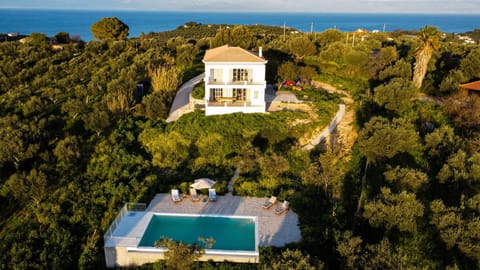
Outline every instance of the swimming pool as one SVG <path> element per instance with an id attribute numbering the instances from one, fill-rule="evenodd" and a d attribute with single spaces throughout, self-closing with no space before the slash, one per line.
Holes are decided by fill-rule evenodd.
<path id="1" fill-rule="evenodd" d="M 159 240 L 163 237 L 190 244 L 199 243 L 199 237 L 208 238 L 212 238 L 216 241 L 209 250 L 257 252 L 256 229 L 256 217 L 223 216 L 205 215 L 183 215 L 161 214 L 155 213 L 152 217 L 138 245 L 139 248 L 147 248 L 155 246 L 155 241 Z"/>

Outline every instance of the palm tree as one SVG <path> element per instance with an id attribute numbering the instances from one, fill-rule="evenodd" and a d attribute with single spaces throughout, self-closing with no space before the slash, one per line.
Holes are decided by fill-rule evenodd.
<path id="1" fill-rule="evenodd" d="M 416 61 L 414 67 L 413 81 L 413 85 L 418 89 L 421 87 L 427 70 L 428 64 L 430 60 L 434 50 L 437 50 L 440 46 L 440 42 L 441 34 L 436 27 L 430 26 L 427 25 L 419 31 L 418 36 L 418 42 L 415 55 Z"/>

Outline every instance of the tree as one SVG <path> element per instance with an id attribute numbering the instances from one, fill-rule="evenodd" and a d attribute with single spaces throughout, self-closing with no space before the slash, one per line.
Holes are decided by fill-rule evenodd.
<path id="1" fill-rule="evenodd" d="M 418 89 L 420 89 L 427 71 L 428 65 L 434 51 L 440 47 L 440 42 L 441 34 L 436 27 L 429 26 L 427 25 L 419 31 L 418 36 L 418 42 L 415 54 L 416 61 L 414 67 L 413 81 L 413 85 Z"/>
<path id="2" fill-rule="evenodd" d="M 54 36 L 56 42 L 60 44 L 67 44 L 71 42 L 71 41 L 69 33 L 65 32 L 60 32 L 56 34 L 55 37 Z"/>
<path id="3" fill-rule="evenodd" d="M 387 230 L 390 230 L 396 226 L 401 232 L 412 232 L 416 231 L 417 223 L 417 218 L 422 217 L 424 212 L 424 207 L 422 203 L 417 200 L 415 194 L 409 193 L 403 191 L 399 194 L 393 194 L 390 189 L 385 187 L 381 189 L 381 194 L 377 200 L 365 204 L 363 217 L 367 219 L 372 226 L 376 227 L 385 226 Z"/>
<path id="4" fill-rule="evenodd" d="M 288 249 L 283 251 L 279 259 L 272 262 L 271 269 L 278 270 L 322 270 L 324 267 L 323 263 L 319 263 L 318 265 L 312 265 L 310 262 L 310 257 L 308 254 L 304 255 L 300 250 L 292 250 Z"/>
<path id="5" fill-rule="evenodd" d="M 466 184 L 469 186 L 475 183 L 480 183 L 480 153 L 475 153 L 469 156 L 466 152 L 461 149 L 455 153 L 451 154 L 446 163 L 440 170 L 437 176 L 438 180 L 442 183 L 452 182 L 458 185 L 462 186 Z"/>
<path id="6" fill-rule="evenodd" d="M 382 70 L 387 66 L 394 62 L 398 59 L 398 53 L 396 48 L 392 46 L 388 46 L 379 50 L 374 50 L 367 59 L 369 60 L 366 66 L 366 70 L 368 75 L 372 78 L 378 78 L 378 72 Z"/>
<path id="7" fill-rule="evenodd" d="M 111 125 L 110 118 L 110 116 L 107 111 L 103 108 L 102 107 L 100 103 L 96 103 L 94 107 L 93 111 L 85 115 L 83 118 L 85 128 L 94 131 L 99 136 L 102 132 L 103 131 Z"/>
<path id="8" fill-rule="evenodd" d="M 394 185 L 398 191 L 406 190 L 414 192 L 418 192 L 428 181 L 428 177 L 425 173 L 418 170 L 407 168 L 402 168 L 398 166 L 395 168 L 384 172 L 385 179 L 390 183 Z"/>
<path id="9" fill-rule="evenodd" d="M 461 60 L 460 66 L 460 70 L 465 77 L 465 81 L 470 81 L 474 79 L 479 79 L 480 77 L 480 72 L 478 67 L 480 66 L 480 48 L 477 47 L 474 49 L 466 56 Z"/>
<path id="10" fill-rule="evenodd" d="M 81 142 L 79 138 L 75 136 L 67 136 L 58 142 L 53 152 L 57 160 L 57 167 L 63 172 L 67 172 L 71 170 L 77 166 L 76 162 L 81 156 Z"/>
<path id="11" fill-rule="evenodd" d="M 410 109 L 412 105 L 412 100 L 416 93 L 415 89 L 409 80 L 399 78 L 395 78 L 386 84 L 381 85 L 375 88 L 374 93 L 374 100 L 378 105 L 383 106 L 388 110 L 394 112 L 399 115 Z"/>
<path id="12" fill-rule="evenodd" d="M 342 182 L 341 180 L 344 174 L 342 170 L 339 165 L 341 160 L 340 154 L 338 151 L 331 150 L 329 149 L 319 157 L 319 161 L 321 169 L 320 178 L 323 184 L 325 195 L 333 199 L 337 200 L 341 199 L 342 189 Z"/>
<path id="13" fill-rule="evenodd" d="M 366 196 L 365 192 L 366 186 L 366 177 L 368 168 L 371 163 L 375 163 L 383 158 L 392 158 L 399 153 L 409 153 L 413 155 L 417 154 L 420 148 L 420 138 L 412 126 L 401 119 L 394 119 L 391 123 L 388 119 L 380 117 L 373 117 L 370 121 L 366 123 L 364 128 L 360 131 L 358 141 L 360 153 L 366 158 L 364 173 L 362 180 L 362 189 L 357 206 L 357 210 L 356 215 L 359 215 L 362 207 L 363 201 Z"/>
<path id="14" fill-rule="evenodd" d="M 18 174 L 14 174 L 6 181 L 6 185 L 9 189 L 14 198 L 22 205 L 26 205 L 27 203 L 31 201 L 37 206 L 39 206 L 41 201 L 45 194 L 47 189 L 47 183 L 48 185 L 47 177 L 44 172 L 32 169 L 28 175 L 24 172 Z"/>
<path id="15" fill-rule="evenodd" d="M 182 67 L 188 67 L 192 65 L 199 51 L 199 50 L 194 44 L 188 43 L 186 44 L 180 45 L 176 47 L 176 64 Z"/>
<path id="16" fill-rule="evenodd" d="M 215 241 L 211 238 L 203 239 L 205 238 L 199 238 L 199 240 L 203 246 L 196 244 L 188 244 L 180 242 L 177 242 L 171 239 L 163 238 L 155 242 L 155 247 L 164 247 L 168 249 L 164 254 L 165 260 L 167 267 L 177 270 L 186 270 L 191 269 L 192 264 L 198 259 L 205 253 L 205 249 L 211 248 Z"/>
<path id="17" fill-rule="evenodd" d="M 459 85 L 460 83 L 464 81 L 464 77 L 463 73 L 459 70 L 451 70 L 448 74 L 442 81 L 439 86 L 439 91 L 443 93 L 452 93 L 458 91 Z"/>
<path id="18" fill-rule="evenodd" d="M 409 262 L 407 258 L 397 250 L 396 250 L 392 244 L 387 238 L 383 238 L 379 243 L 373 244 L 368 244 L 365 249 L 364 254 L 362 258 L 362 262 L 361 269 L 415 269 L 415 265 L 408 265 Z"/>
<path id="19" fill-rule="evenodd" d="M 344 34 L 343 34 L 339 31 L 335 29 L 328 29 L 318 35 L 317 34 L 317 38 L 318 42 L 322 48 L 326 48 L 327 47 L 331 44 L 335 42 L 342 41 L 340 40 L 344 39 Z"/>
<path id="20" fill-rule="evenodd" d="M 306 35 L 302 35 L 298 36 L 295 36 L 291 38 L 288 42 L 289 49 L 292 54 L 295 55 L 296 59 L 300 60 L 307 56 L 315 55 L 317 51 L 314 42 L 310 40 L 310 38 Z"/>
<path id="21" fill-rule="evenodd" d="M 298 76 L 297 71 L 297 66 L 292 62 L 286 62 L 282 64 L 281 64 L 279 68 L 278 69 L 278 76 L 284 80 L 293 80 Z"/>
<path id="22" fill-rule="evenodd" d="M 100 40 L 125 40 L 128 36 L 129 27 L 124 23 L 116 17 L 112 17 L 110 18 L 103 18 L 99 21 L 95 23 L 91 26 L 90 30 L 94 38 Z"/>
<path id="23" fill-rule="evenodd" d="M 19 166 L 21 162 L 27 159 L 32 158 L 38 149 L 38 145 L 34 144 L 30 144 L 26 135 L 29 126 L 23 124 L 19 118 L 15 115 L 0 118 L 0 164 L 4 162 L 13 162 L 15 166 Z"/>
<path id="24" fill-rule="evenodd" d="M 480 200 L 480 194 L 467 201 L 462 201 L 462 207 L 453 207 L 446 207 L 442 200 L 434 200 L 430 205 L 430 207 L 432 214 L 430 223 L 434 225 L 437 229 L 439 231 L 440 237 L 445 243 L 448 249 L 456 247 L 465 254 L 470 257 L 475 259 L 480 262 L 480 218 L 479 214 Z M 462 195 L 462 200 L 464 200 Z"/>
<path id="25" fill-rule="evenodd" d="M 124 116 L 131 110 L 134 105 L 135 100 L 134 97 L 134 90 L 136 85 L 134 79 L 134 75 L 130 72 L 126 72 L 122 71 L 119 75 L 120 79 L 114 79 L 107 83 L 107 94 L 103 98 L 107 107 L 112 114 L 119 117 Z"/>
<path id="26" fill-rule="evenodd" d="M 357 236 L 353 236 L 352 231 L 345 231 L 342 235 L 340 242 L 337 245 L 337 250 L 342 258 L 342 262 L 344 266 L 348 269 L 359 269 L 359 261 L 362 256 L 362 245 L 361 247 L 362 241 L 361 237 Z"/>
<path id="27" fill-rule="evenodd" d="M 402 60 L 397 61 L 392 65 L 387 67 L 379 73 L 379 78 L 381 81 L 385 81 L 396 77 L 405 79 L 409 80 L 412 76 L 412 74 L 411 65 L 404 60 L 405 59 L 400 59 Z"/>
<path id="28" fill-rule="evenodd" d="M 152 164 L 162 168 L 170 168 L 175 169 L 188 159 L 191 141 L 184 137 L 180 132 L 174 131 L 167 133 L 163 133 L 157 129 L 146 129 L 140 134 L 139 139 L 144 146 L 152 155 Z"/>
<path id="29" fill-rule="evenodd" d="M 219 31 L 211 41 L 211 47 L 213 48 L 224 45 L 237 46 L 246 49 L 252 49 L 256 44 L 256 39 L 249 29 L 244 26 L 237 25 L 232 28 L 225 28 Z"/>
<path id="30" fill-rule="evenodd" d="M 165 91 L 169 92 L 176 91 L 178 87 L 181 83 L 182 74 L 180 70 L 179 70 L 174 66 L 161 66 L 157 68 L 149 68 L 148 73 L 151 79 L 151 83 L 153 91 Z"/>
<path id="31" fill-rule="evenodd" d="M 171 102 L 171 95 L 167 92 L 161 91 L 157 91 L 149 94 L 145 96 L 142 100 L 142 104 L 144 107 L 144 111 L 146 116 L 153 119 L 165 119 L 167 115 L 169 110 L 168 106 Z"/>

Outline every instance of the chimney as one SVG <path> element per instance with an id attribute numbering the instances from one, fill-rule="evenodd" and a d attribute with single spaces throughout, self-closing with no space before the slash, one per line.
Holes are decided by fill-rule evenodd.
<path id="1" fill-rule="evenodd" d="M 260 45 L 259 50 L 259 57 L 262 57 L 263 59 L 263 55 L 262 48 Z"/>

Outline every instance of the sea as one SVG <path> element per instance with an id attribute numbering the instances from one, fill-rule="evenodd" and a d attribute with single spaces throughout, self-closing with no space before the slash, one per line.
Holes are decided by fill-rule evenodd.
<path id="1" fill-rule="evenodd" d="M 230 12 L 150 11 L 64 10 L 24 9 L 0 9 L 0 33 L 18 33 L 28 35 L 34 32 L 43 33 L 50 37 L 60 32 L 67 32 L 72 36 L 78 36 L 85 41 L 93 40 L 90 30 L 90 26 L 104 17 L 116 17 L 129 26 L 129 37 L 138 37 L 141 33 L 160 32 L 174 29 L 188 22 L 194 22 L 205 24 L 252 25 L 257 24 L 275 26 L 287 26 L 303 32 L 321 32 L 328 29 L 337 29 L 341 31 L 354 31 L 360 28 L 372 31 L 418 30 L 426 25 L 432 25 L 447 33 L 462 33 L 476 29 L 480 29 L 480 14 L 473 15 L 457 14 L 387 14 L 313 13 L 294 13 Z"/>

